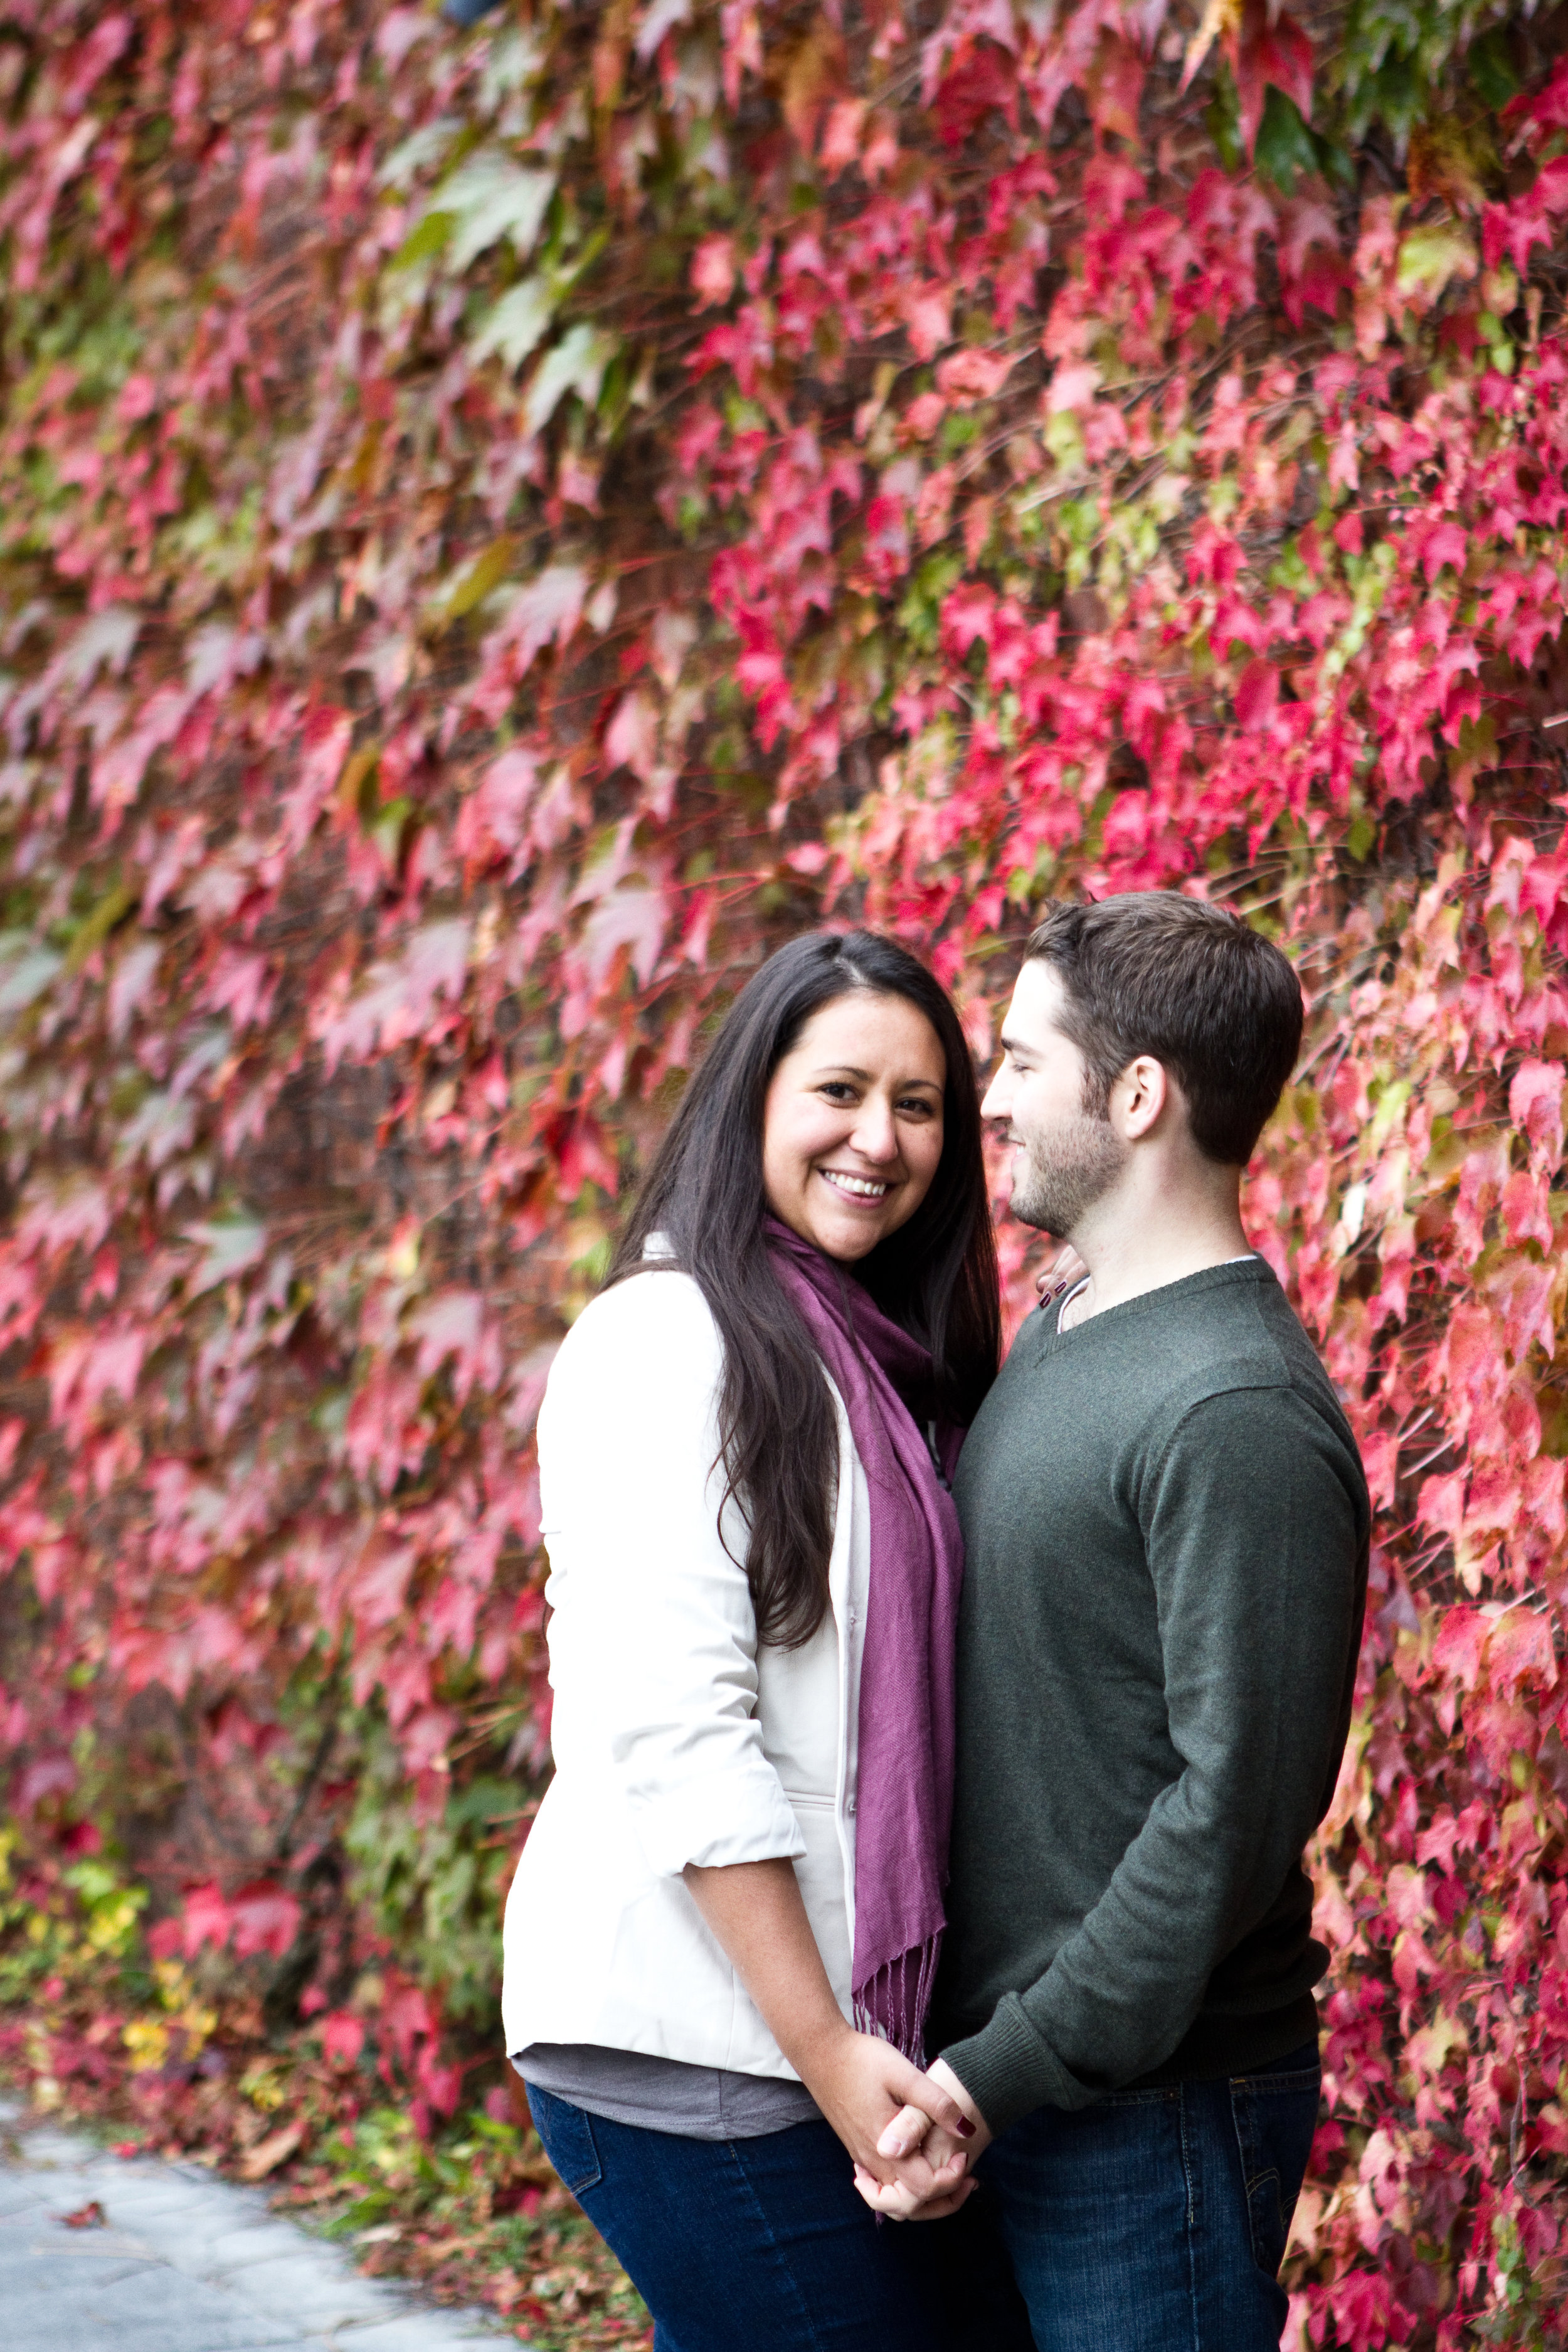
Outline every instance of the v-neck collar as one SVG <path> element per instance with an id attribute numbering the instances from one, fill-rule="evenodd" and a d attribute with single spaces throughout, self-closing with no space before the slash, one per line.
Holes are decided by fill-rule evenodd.
<path id="1" fill-rule="evenodd" d="M 1090 1277 L 1086 1276 L 1051 1309 L 1048 1306 L 1037 1318 L 1043 1328 L 1038 1336 L 1037 1353 L 1039 1357 L 1083 1339 L 1102 1325 L 1113 1326 L 1173 1298 L 1237 1283 L 1276 1279 L 1266 1260 L 1257 1252 L 1231 1260 L 1143 1291 L 1063 1330 L 1059 1319 L 1071 1299 L 1082 1294 Z"/>

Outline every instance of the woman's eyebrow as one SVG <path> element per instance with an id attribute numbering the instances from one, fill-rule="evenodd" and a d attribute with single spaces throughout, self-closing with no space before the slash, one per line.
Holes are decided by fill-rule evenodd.
<path id="1" fill-rule="evenodd" d="M 865 1084 L 874 1083 L 872 1073 L 844 1064 L 820 1066 L 813 1075 L 816 1079 L 830 1076 L 847 1076 Z M 900 1087 L 921 1087 L 939 1092 L 942 1090 L 942 1083 L 931 1078 L 916 1076 L 899 1081 Z"/>

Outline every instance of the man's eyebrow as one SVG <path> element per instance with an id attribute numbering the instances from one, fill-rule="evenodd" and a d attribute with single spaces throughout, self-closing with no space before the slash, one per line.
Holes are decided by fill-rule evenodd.
<path id="1" fill-rule="evenodd" d="M 1024 1056 L 1033 1058 L 1037 1050 L 1005 1029 L 1000 1034 L 1000 1044 L 1003 1051 L 1012 1055 L 1015 1059 Z"/>

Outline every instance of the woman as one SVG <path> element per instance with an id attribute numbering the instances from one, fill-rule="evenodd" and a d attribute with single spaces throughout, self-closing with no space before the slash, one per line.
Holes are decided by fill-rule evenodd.
<path id="1" fill-rule="evenodd" d="M 892 2179 L 877 2139 L 906 2100 L 964 2137 L 960 2111 L 917 2070 L 942 1928 L 952 1759 L 952 1647 L 963 1552 L 943 1471 L 997 1368 L 1000 1309 L 975 1090 L 964 1038 L 945 992 L 903 948 L 860 932 L 798 939 L 758 971 L 726 1018 L 655 1160 L 604 1293 L 579 1318 L 556 1359 L 538 1424 L 557 1769 L 512 1885 L 506 1926 L 505 2028 L 551 2161 L 621 2259 L 655 2315 L 660 2352 L 933 2349 L 941 2335 L 896 2230 L 879 2229 L 854 2189 L 852 2164 Z M 953 2206 L 968 2192 L 960 2154 L 933 2179 Z"/>

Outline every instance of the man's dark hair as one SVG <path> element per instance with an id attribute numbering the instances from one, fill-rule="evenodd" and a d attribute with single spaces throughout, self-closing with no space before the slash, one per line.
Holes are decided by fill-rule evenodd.
<path id="1" fill-rule="evenodd" d="M 1131 1060 L 1143 1054 L 1159 1059 L 1182 1089 L 1194 1141 L 1206 1157 L 1221 1164 L 1245 1166 L 1296 1062 L 1303 1026 L 1303 1003 L 1298 977 L 1281 950 L 1227 910 L 1173 891 L 1145 891 L 1053 907 L 1027 940 L 1026 958 L 1046 961 L 1060 977 L 1067 1003 L 1058 1024 L 1086 1058 L 1085 1109 L 1103 1116 L 1114 1083 Z"/>
<path id="2" fill-rule="evenodd" d="M 1001 1336 L 999 1284 L 972 1055 L 950 997 L 931 973 L 898 942 L 866 931 L 801 936 L 781 949 L 752 977 L 724 1018 L 654 1158 L 606 1279 L 613 1284 L 645 1269 L 644 1245 L 658 1233 L 672 1255 L 652 1262 L 689 1272 L 701 1289 L 723 1339 L 725 1362 L 718 1422 L 728 1493 L 742 1501 L 750 1528 L 747 1566 L 760 1638 L 789 1648 L 810 1639 L 826 1614 L 837 1462 L 833 1402 L 814 1339 L 773 1269 L 764 1233 L 763 1118 L 770 1078 L 813 1014 L 828 1003 L 856 992 L 902 998 L 928 1018 L 944 1054 L 943 1145 L 936 1173 L 917 1213 L 852 1268 L 884 1313 L 931 1349 L 933 1377 L 928 1415 L 967 1426 L 996 1374 Z"/>

